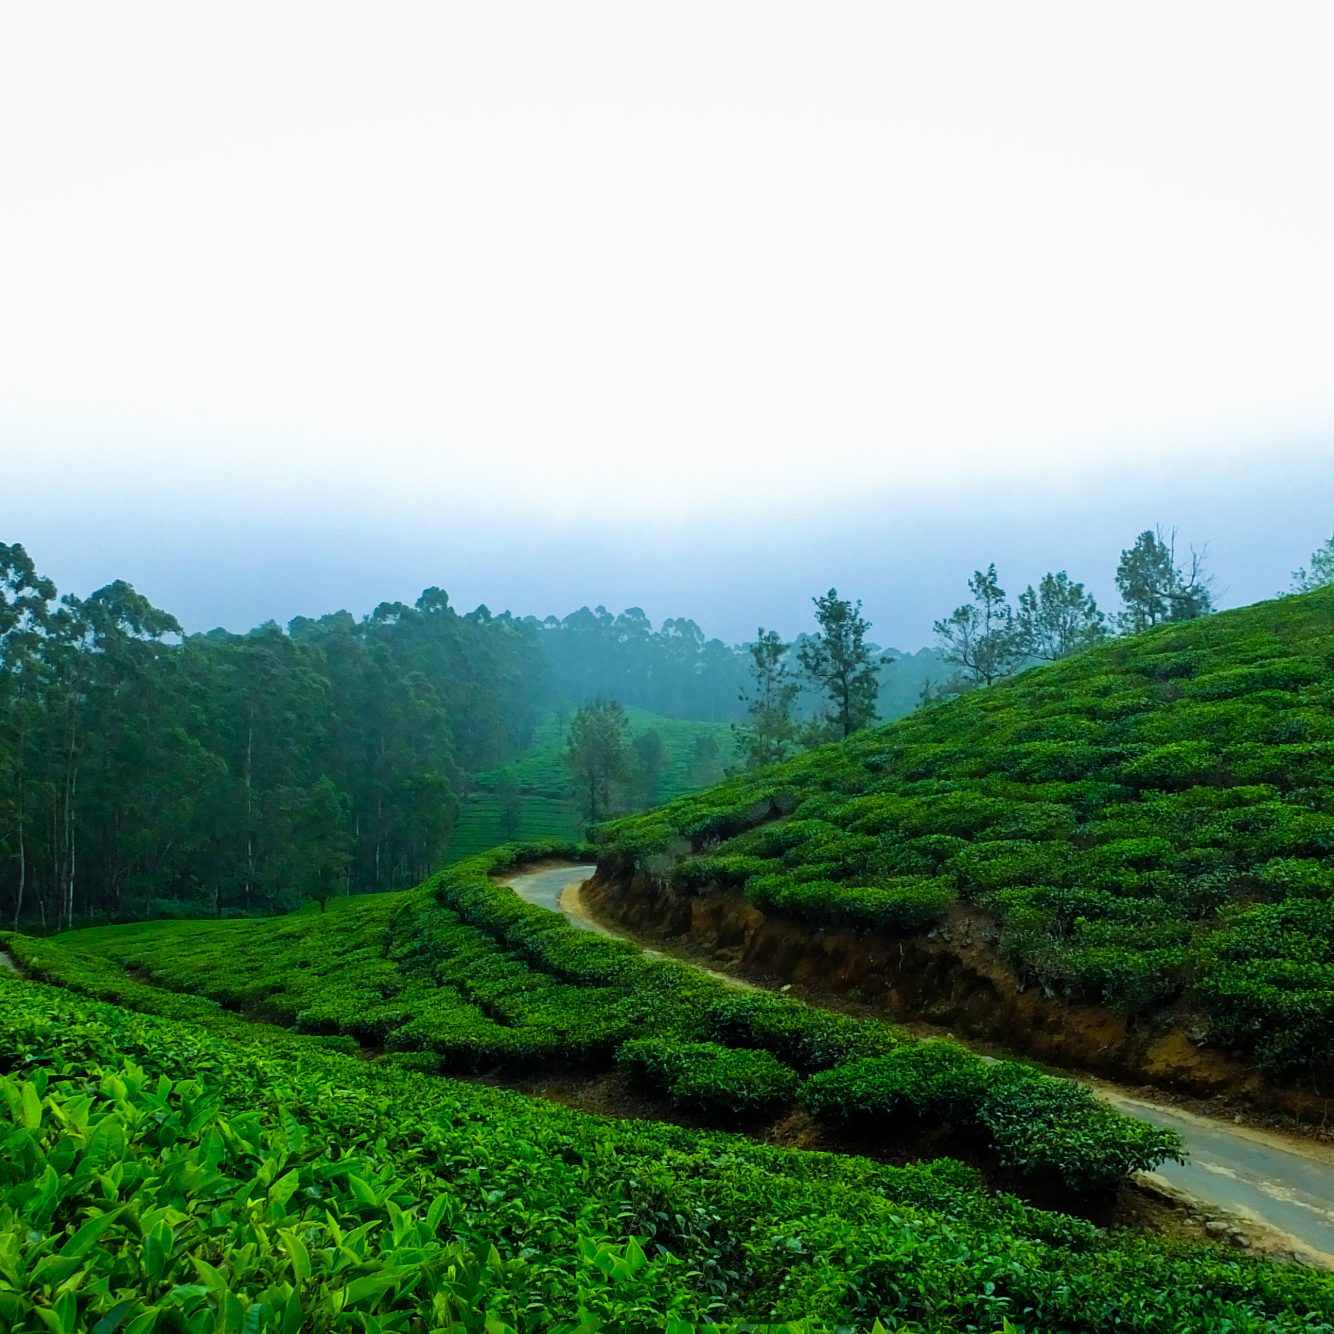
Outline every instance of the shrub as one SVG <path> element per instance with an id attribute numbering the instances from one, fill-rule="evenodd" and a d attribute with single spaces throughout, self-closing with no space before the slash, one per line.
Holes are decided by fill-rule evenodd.
<path id="1" fill-rule="evenodd" d="M 941 1041 L 921 1044 L 880 1057 L 854 1061 L 813 1076 L 802 1089 L 803 1106 L 819 1121 L 866 1130 L 892 1123 L 948 1121 L 968 1112 L 982 1091 L 986 1066 L 976 1056 L 954 1043 Z"/>
<path id="2" fill-rule="evenodd" d="M 781 874 L 753 878 L 747 885 L 747 894 L 760 909 L 805 922 L 849 927 L 855 930 L 913 930 L 937 920 L 946 913 L 957 897 L 952 884 L 944 878 L 924 879 L 905 878 L 898 882 L 867 886 L 851 885 L 822 880 L 802 881 Z"/>
<path id="3" fill-rule="evenodd" d="M 1274 858 L 1261 868 L 1259 878 L 1261 883 L 1285 896 L 1324 899 L 1334 896 L 1334 868 L 1323 861 L 1309 858 Z"/>
<path id="4" fill-rule="evenodd" d="M 1074 1082 L 1052 1078 L 1011 1062 L 991 1066 L 956 1044 L 942 1041 L 908 1048 L 882 1058 L 852 1062 L 812 1077 L 802 1090 L 802 1104 L 819 1121 L 866 1132 L 897 1123 L 929 1125 L 948 1122 L 965 1131 L 983 1134 L 1005 1164 L 1025 1173 L 1054 1172 L 1074 1191 L 1104 1191 L 1135 1171 L 1148 1169 L 1168 1158 L 1180 1159 L 1180 1141 L 1174 1132 L 1157 1128 L 1123 1115 Z"/>
<path id="5" fill-rule="evenodd" d="M 1175 1133 L 1123 1115 L 1076 1082 L 1043 1076 L 1021 1065 L 1006 1062 L 986 1072 L 984 1092 L 977 1105 L 976 1117 L 1006 1164 L 1026 1173 L 1050 1171 L 1079 1192 L 1101 1192 L 1112 1188 L 1134 1172 L 1151 1169 L 1166 1159 L 1182 1161 L 1180 1142 Z"/>
<path id="6" fill-rule="evenodd" d="M 211 1023 L 242 1025 L 246 1041 L 223 1039 L 215 1028 L 158 1019 L 0 976 L 0 1058 L 7 1073 L 0 1096 L 0 1250 L 6 1257 L 0 1321 L 13 1334 L 184 1329 L 289 1334 L 295 1330 L 496 1330 L 527 1334 L 556 1329 L 809 1333 L 837 1329 L 997 1330 L 1005 1319 L 1029 1330 L 1298 1334 L 1334 1323 L 1334 1284 L 1326 1273 L 1132 1233 L 1106 1234 L 1084 1221 L 989 1194 L 975 1171 L 949 1161 L 895 1168 L 852 1157 L 787 1151 L 717 1132 L 590 1117 L 547 1102 L 341 1057 L 271 1027 L 245 1025 L 213 1007 Z"/>
<path id="7" fill-rule="evenodd" d="M 675 1105 L 720 1119 L 737 1119 L 770 1113 L 794 1100 L 800 1083 L 795 1073 L 766 1051 L 727 1048 L 712 1042 L 692 1043 L 640 1038 L 623 1044 L 617 1053 L 617 1063 L 630 1085 L 667 1094 Z"/>
<path id="8" fill-rule="evenodd" d="M 760 1048 L 772 1053 L 782 1062 L 805 1073 L 827 1069 L 850 1060 L 889 1053 L 903 1044 L 904 1038 L 882 1022 L 856 1019 L 814 1008 L 792 999 L 761 992 L 730 995 L 713 1003 L 704 1013 L 700 1031 L 707 1040 L 735 1047 Z"/>
<path id="9" fill-rule="evenodd" d="M 740 887 L 749 876 L 766 870 L 769 864 L 761 857 L 737 855 L 722 857 L 691 857 L 674 868 L 670 877 L 672 885 L 677 889 L 688 892 L 698 891 L 708 884 L 715 882 L 731 887 Z"/>

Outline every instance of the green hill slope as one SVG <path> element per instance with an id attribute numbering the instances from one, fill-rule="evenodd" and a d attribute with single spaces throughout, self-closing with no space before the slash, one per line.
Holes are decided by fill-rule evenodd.
<path id="1" fill-rule="evenodd" d="M 1319 1331 L 1334 1328 L 1334 1289 L 1327 1274 L 1282 1267 L 1212 1247 L 1179 1247 L 1128 1234 L 1106 1235 L 1087 1223 L 988 1195 L 975 1173 L 951 1162 L 895 1169 L 858 1159 L 771 1149 L 732 1135 L 584 1116 L 543 1102 L 334 1054 L 305 1039 L 256 1025 L 248 1037 L 222 1036 L 212 1023 L 147 1016 L 0 973 L 0 1137 L 5 1149 L 0 1177 L 0 1320 L 12 1334 L 153 1334 L 157 1331 L 373 1334 L 574 1334 L 765 1330 L 773 1320 L 803 1320 L 790 1334 L 905 1329 L 1053 1331 Z"/>
<path id="2" fill-rule="evenodd" d="M 9 934 L 8 946 L 30 974 L 102 998 L 182 1019 L 214 1021 L 218 1005 L 311 1033 L 388 1051 L 391 1060 L 433 1073 L 544 1068 L 588 1072 L 618 1066 L 628 1083 L 719 1124 L 773 1117 L 802 1104 L 820 1124 L 852 1128 L 881 1116 L 950 1120 L 964 1137 L 983 1142 L 1007 1171 L 1061 1181 L 1074 1195 L 1096 1194 L 1175 1153 L 1175 1137 L 1112 1111 L 1082 1088 L 1009 1063 L 990 1067 L 953 1044 L 920 1044 L 881 1022 L 830 1014 L 785 997 L 741 997 L 720 981 L 673 961 L 645 956 L 632 944 L 580 931 L 487 876 L 524 858 L 579 850 L 533 844 L 524 850 L 502 849 L 441 873 L 418 891 L 342 901 L 334 910 L 261 920 L 154 922 L 83 930 L 45 941 Z"/>
<path id="3" fill-rule="evenodd" d="M 811 924 L 895 931 L 921 929 L 962 899 L 987 909 L 1002 926 L 1001 947 L 1022 972 L 1057 993 L 1100 1001 L 1130 1015 L 1184 1001 L 1202 1018 L 1208 1041 L 1244 1052 L 1271 1072 L 1327 1077 L 1334 1067 L 1334 593 L 1327 589 L 1148 632 L 1024 674 L 1013 681 L 923 709 L 901 721 L 603 827 L 603 854 L 610 863 L 668 878 L 684 891 L 710 884 L 737 885 L 764 911 Z"/>
<path id="4" fill-rule="evenodd" d="M 572 840 L 581 837 L 586 822 L 574 797 L 570 773 L 565 761 L 567 730 L 554 711 L 541 719 L 528 750 L 508 763 L 473 775 L 478 791 L 462 800 L 444 859 L 445 865 L 464 861 L 505 842 L 551 839 Z M 729 724 L 665 717 L 639 708 L 626 707 L 631 739 L 655 730 L 663 744 L 663 771 L 654 792 L 632 782 L 618 795 L 624 810 L 668 800 L 719 780 L 725 767 L 735 762 L 733 736 Z"/>
<path id="5" fill-rule="evenodd" d="M 503 1334 L 651 1331 L 680 1334 L 733 1321 L 809 1321 L 790 1333 L 899 1331 L 1038 1331 L 1323 1330 L 1334 1328 L 1331 1277 L 1225 1251 L 1099 1228 L 992 1191 L 978 1172 L 948 1158 L 898 1169 L 851 1155 L 789 1151 L 718 1131 L 597 1117 L 435 1075 L 437 1071 L 608 1065 L 720 1120 L 739 1123 L 796 1096 L 816 1120 L 870 1121 L 881 1140 L 905 1126 L 951 1121 L 1024 1172 L 1055 1173 L 1094 1189 L 1172 1151 L 1171 1137 L 1098 1106 L 1080 1087 L 1007 1064 L 988 1066 L 948 1043 L 918 1043 L 882 1024 L 819 1011 L 783 997 L 739 994 L 717 980 L 612 939 L 578 931 L 489 878 L 518 859 L 588 851 L 538 846 L 497 851 L 441 873 L 415 892 L 359 898 L 266 921 L 140 923 L 39 940 L 8 934 L 3 942 L 44 985 L 0 972 L 0 1191 L 0 1315 L 17 1334 L 99 1331 L 450 1331 Z"/>
<path id="6" fill-rule="evenodd" d="M 624 707 L 631 740 L 648 731 L 657 731 L 664 748 L 663 774 L 655 800 L 667 800 L 721 778 L 723 767 L 735 763 L 733 736 L 730 724 L 668 717 L 632 706 Z M 523 754 L 499 767 L 476 774 L 473 780 L 479 788 L 489 792 L 511 787 L 526 793 L 568 798 L 572 792 L 571 775 L 565 763 L 567 729 L 555 712 L 547 714 L 535 730 L 532 743 Z M 701 760 L 696 751 L 702 739 L 713 744 L 712 755 Z"/>

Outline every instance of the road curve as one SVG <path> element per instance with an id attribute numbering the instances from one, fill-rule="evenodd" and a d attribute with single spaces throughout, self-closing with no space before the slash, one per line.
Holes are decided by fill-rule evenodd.
<path id="1" fill-rule="evenodd" d="M 572 925 L 580 929 L 596 931 L 602 934 L 611 934 L 582 913 L 581 909 L 570 903 L 562 904 L 561 899 L 564 891 L 571 886 L 579 886 L 596 872 L 596 866 L 576 864 L 527 872 L 505 880 L 524 900 L 549 910 L 563 912 Z"/>
<path id="2" fill-rule="evenodd" d="M 1222 1238 L 1235 1223 L 1270 1250 L 1286 1248 L 1306 1263 L 1334 1269 L 1334 1151 L 1308 1141 L 1213 1120 L 1150 1101 L 1109 1083 L 1086 1080 L 1100 1096 L 1130 1115 L 1178 1131 L 1190 1157 L 1185 1164 L 1166 1163 L 1148 1177 L 1150 1184 L 1232 1217 L 1212 1225 Z M 585 910 L 578 889 L 597 869 L 589 863 L 545 868 L 505 880 L 526 901 L 563 914 L 576 928 L 631 938 L 601 926 Z M 702 969 L 734 985 L 751 986 L 725 974 Z"/>

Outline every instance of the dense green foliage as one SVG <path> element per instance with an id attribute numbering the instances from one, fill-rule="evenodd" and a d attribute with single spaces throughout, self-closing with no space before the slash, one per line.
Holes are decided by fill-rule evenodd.
<path id="1" fill-rule="evenodd" d="M 715 882 L 744 886 L 758 905 L 818 925 L 908 930 L 943 916 L 957 898 L 981 905 L 1004 925 L 1003 947 L 1023 972 L 1055 992 L 1103 1001 L 1128 1013 L 1185 999 L 1206 1014 L 1212 1039 L 1250 1053 L 1272 1071 L 1328 1073 L 1334 1064 L 1334 591 L 1327 589 L 1158 629 L 1102 646 L 777 765 L 603 828 L 603 856 L 692 888 Z"/>
<path id="2" fill-rule="evenodd" d="M 591 612 L 586 606 L 563 618 L 549 617 L 541 624 L 541 642 L 549 659 L 557 696 L 575 705 L 602 695 L 663 716 L 726 722 L 740 717 L 737 696 L 746 668 L 740 652 L 716 639 L 707 640 L 694 620 L 669 617 L 656 632 L 644 611 L 632 606 L 617 616 L 600 606 Z"/>
<path id="3" fill-rule="evenodd" d="M 572 707 L 600 695 L 668 717 L 733 723 L 745 719 L 745 702 L 739 696 L 750 691 L 747 678 L 752 664 L 749 646 L 729 646 L 705 637 L 693 620 L 669 617 L 656 632 L 644 611 L 633 607 L 616 616 L 601 606 L 591 611 L 585 607 L 561 620 L 551 616 L 541 623 L 541 642 L 550 662 L 555 694 Z M 874 698 L 881 717 L 896 718 L 917 708 L 925 683 L 948 676 L 949 670 L 935 649 L 925 648 L 914 654 L 885 650 L 886 663 L 864 704 L 867 716 Z M 808 684 L 796 702 L 796 716 L 801 720 L 821 713 L 827 701 L 820 690 Z"/>
<path id="4" fill-rule="evenodd" d="M 657 735 L 663 748 L 657 783 L 650 791 L 635 773 L 622 796 L 635 807 L 651 805 L 716 782 L 723 777 L 724 767 L 735 764 L 732 729 L 727 724 L 691 719 L 672 718 L 627 706 L 625 712 L 630 727 L 631 745 L 649 734 Z M 573 784 L 568 758 L 569 727 L 574 711 L 549 711 L 539 720 L 528 748 L 507 763 L 474 774 L 474 785 L 488 793 L 503 794 L 511 791 L 560 799 L 571 795 Z M 516 839 L 514 834 L 492 839 L 477 851 Z"/>
<path id="5" fill-rule="evenodd" d="M 1082 1085 L 1043 1077 L 1026 1066 L 1011 1062 L 989 1064 L 954 1043 L 938 1042 L 906 1047 L 891 1054 L 841 1065 L 813 1077 L 802 1091 L 803 1104 L 819 1120 L 870 1130 L 906 1121 L 924 1126 L 948 1123 L 979 1136 L 999 1150 L 1003 1160 L 1025 1171 L 1050 1170 L 1076 1189 L 1097 1191 L 1137 1171 L 1149 1169 L 1164 1158 L 1164 1141 L 1158 1132 L 1144 1122 L 1130 1125 Z"/>
<path id="6" fill-rule="evenodd" d="M 311 909 L 279 919 L 211 922 L 158 922 L 83 930 L 54 940 L 9 936 L 7 945 L 31 974 L 96 997 L 181 1018 L 209 1017 L 218 1004 L 308 1033 L 382 1049 L 399 1063 L 427 1072 L 507 1069 L 606 1069 L 619 1057 L 631 1077 L 666 1094 L 679 1105 L 727 1121 L 794 1101 L 801 1075 L 894 1052 L 906 1039 L 883 1024 L 819 1010 L 789 998 L 739 994 L 720 981 L 669 959 L 647 957 L 630 943 L 576 930 L 559 915 L 530 904 L 488 876 L 528 858 L 587 853 L 584 848 L 546 844 L 499 849 L 436 875 L 421 891 L 353 899 L 324 914 Z M 1108 1111 L 1090 1134 L 1062 1153 L 1058 1170 L 1072 1186 L 1102 1185 L 1122 1175 L 1136 1152 L 1148 1163 L 1174 1153 L 1176 1137 Z M 1004 1163 L 1046 1165 L 1039 1150 L 1013 1148 L 992 1135 Z M 958 1084 L 959 1106 L 971 1108 L 981 1095 L 967 1070 Z M 1050 1121 L 1053 1144 L 1071 1139 L 1060 1118 Z M 959 1123 L 990 1125 L 971 1110 Z M 152 977 L 155 988 L 124 972 Z M 1062 1082 L 1035 1075 L 1044 1088 Z"/>
<path id="7" fill-rule="evenodd" d="M 345 611 L 234 635 L 222 630 L 183 637 L 175 619 L 118 580 L 85 599 L 58 595 L 20 546 L 0 544 L 0 912 L 48 930 L 94 920 L 285 911 L 310 898 L 410 887 L 447 858 L 457 809 L 476 776 L 498 802 L 499 840 L 557 832 L 537 798 L 565 800 L 577 786 L 561 759 L 570 713 L 601 690 L 628 704 L 648 704 L 672 719 L 630 713 L 640 755 L 613 808 L 631 811 L 718 779 L 733 758 L 725 719 L 736 716 L 745 652 L 705 640 L 690 620 L 668 620 L 658 633 L 634 608 L 620 617 L 582 611 L 562 621 L 454 611 L 441 589 L 427 589 L 413 606 L 384 602 L 360 622 Z"/>
<path id="8" fill-rule="evenodd" d="M 667 1094 L 677 1106 L 726 1118 L 770 1114 L 793 1100 L 798 1090 L 798 1075 L 767 1051 L 729 1048 L 713 1042 L 684 1042 L 667 1039 L 643 1038 L 623 1043 L 617 1051 L 617 1063 L 631 1085 Z"/>
<path id="9" fill-rule="evenodd" d="M 585 823 L 573 799 L 547 797 L 508 789 L 502 796 L 484 792 L 469 796 L 459 803 L 454 829 L 444 861 L 451 863 L 466 860 L 502 843 L 513 841 L 571 841 L 578 840 Z"/>
<path id="10" fill-rule="evenodd" d="M 54 586 L 37 575 L 22 548 L 0 546 L 0 900 L 8 916 L 55 926 L 102 916 L 126 918 L 161 912 L 271 911 L 330 894 L 411 886 L 438 865 L 448 839 L 462 773 L 503 760 L 525 744 L 544 685 L 544 662 L 536 628 L 480 609 L 459 616 L 439 589 L 428 589 L 413 607 L 385 603 L 360 623 L 344 612 L 315 621 L 298 617 L 287 634 L 271 623 L 243 636 L 220 631 L 180 638 L 177 623 L 123 583 L 56 603 Z"/>
<path id="11" fill-rule="evenodd" d="M 1184 1247 L 1130 1234 L 1108 1236 L 1084 1222 L 989 1194 L 977 1174 L 955 1162 L 892 1169 L 856 1158 L 775 1150 L 729 1135 L 589 1117 L 540 1101 L 341 1056 L 282 1029 L 247 1024 L 199 999 L 155 991 L 160 1001 L 196 1007 L 197 1022 L 143 1015 L 0 974 L 0 1316 L 12 1334 L 212 1333 L 539 1334 L 654 1331 L 684 1334 L 706 1322 L 802 1320 L 805 1332 L 841 1329 L 993 1330 L 1009 1319 L 1017 1332 L 1328 1331 L 1334 1327 L 1334 1285 L 1327 1274 L 1275 1266 L 1212 1247 Z"/>

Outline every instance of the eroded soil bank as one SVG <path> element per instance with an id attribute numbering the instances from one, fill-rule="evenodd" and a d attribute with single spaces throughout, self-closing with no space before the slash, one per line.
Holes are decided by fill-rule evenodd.
<path id="1" fill-rule="evenodd" d="M 683 894 L 643 871 L 631 875 L 603 863 L 582 891 L 583 902 L 604 921 L 624 927 L 640 938 L 689 949 L 765 986 L 784 985 L 870 1007 L 901 1021 L 941 1025 L 971 1040 L 992 1042 L 1040 1061 L 1133 1085 L 1145 1085 L 1211 1103 L 1214 1116 L 1234 1108 L 1276 1112 L 1316 1127 L 1328 1123 L 1331 1102 L 1311 1088 L 1275 1083 L 1222 1051 L 1195 1043 L 1198 1017 L 1179 1009 L 1130 1023 L 1103 1006 L 1080 1003 L 1024 983 L 997 950 L 997 927 L 983 911 L 959 904 L 939 927 L 925 932 L 897 935 L 808 926 L 764 915 L 738 891 L 707 885 L 702 892 Z"/>

